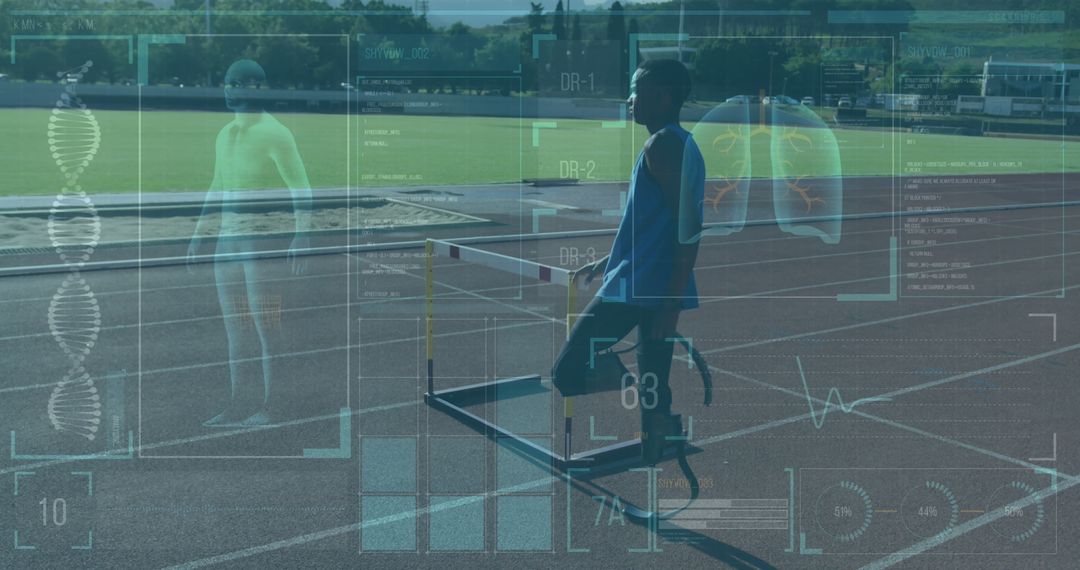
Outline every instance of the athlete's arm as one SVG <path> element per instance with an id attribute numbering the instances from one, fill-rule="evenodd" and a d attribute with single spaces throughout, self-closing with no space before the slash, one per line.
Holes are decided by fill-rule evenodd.
<path id="1" fill-rule="evenodd" d="M 293 136 L 288 130 L 283 127 L 273 136 L 270 150 L 270 154 L 277 166 L 282 179 L 290 190 L 294 207 L 296 232 L 307 231 L 310 227 L 310 217 L 312 194 L 308 177 Z"/>
<path id="2" fill-rule="evenodd" d="M 666 204 L 672 216 L 678 217 L 680 210 L 684 142 L 677 134 L 669 131 L 662 131 L 648 140 L 645 145 L 644 152 L 647 169 L 660 186 Z M 686 244 L 676 238 L 673 253 L 674 258 L 671 276 L 668 285 L 667 297 L 664 301 L 661 315 L 653 332 L 653 338 L 665 338 L 673 336 L 681 303 L 697 257 L 698 241 Z"/>
<path id="3" fill-rule="evenodd" d="M 289 249 L 287 257 L 291 262 L 294 274 L 303 274 L 306 270 L 306 262 L 301 254 L 310 247 L 310 242 L 305 232 L 309 231 L 312 203 L 312 193 L 306 171 L 293 136 L 286 128 L 282 127 L 271 138 L 270 154 L 277 166 L 282 179 L 290 190 L 292 198 L 296 233 Z"/>
<path id="4" fill-rule="evenodd" d="M 212 208 L 220 207 L 223 197 L 223 185 L 220 161 L 217 156 L 218 149 L 221 143 L 221 135 L 220 132 L 215 144 L 215 160 L 213 177 L 205 197 L 201 213 L 197 221 L 188 250 L 186 262 L 189 270 L 201 244 L 203 225 Z"/>

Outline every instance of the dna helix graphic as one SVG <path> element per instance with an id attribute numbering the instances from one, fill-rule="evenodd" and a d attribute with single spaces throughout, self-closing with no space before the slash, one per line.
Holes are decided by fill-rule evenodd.
<path id="1" fill-rule="evenodd" d="M 69 271 L 54 295 L 49 307 L 47 319 L 51 335 L 70 361 L 69 371 L 52 389 L 47 406 L 47 418 L 56 430 L 72 433 L 90 440 L 95 439 L 101 420 L 101 399 L 92 379 L 83 366 L 84 362 L 97 340 L 101 322 L 100 308 L 93 292 L 80 272 L 98 244 L 101 228 L 100 220 L 95 206 L 80 184 L 80 178 L 99 150 L 101 135 L 98 121 L 77 94 L 77 85 L 94 63 L 89 61 L 71 70 L 58 72 L 57 76 L 65 85 L 49 117 L 47 139 L 52 158 L 65 180 L 51 207 L 47 227 L 52 246 Z"/>

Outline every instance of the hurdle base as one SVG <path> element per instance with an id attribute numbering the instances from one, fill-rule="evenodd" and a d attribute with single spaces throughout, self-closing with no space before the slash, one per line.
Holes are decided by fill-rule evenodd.
<path id="1" fill-rule="evenodd" d="M 600 472 L 617 464 L 628 467 L 641 462 L 641 439 L 636 439 L 624 441 L 580 453 L 573 453 L 568 457 L 542 447 L 524 438 L 467 410 L 462 406 L 483 401 L 489 390 L 504 386 L 523 384 L 534 384 L 540 390 L 540 375 L 528 375 L 479 383 L 425 393 L 424 400 L 426 404 L 451 416 L 488 437 L 536 459 L 550 463 L 552 467 L 561 472 L 571 469 L 581 469 Z M 667 459 L 676 457 L 678 445 L 670 441 L 665 447 L 662 458 Z M 687 445 L 687 453 L 701 451 Z"/>

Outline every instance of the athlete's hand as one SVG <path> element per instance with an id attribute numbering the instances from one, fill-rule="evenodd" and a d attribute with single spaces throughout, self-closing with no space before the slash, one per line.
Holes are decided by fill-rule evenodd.
<path id="1" fill-rule="evenodd" d="M 292 271 L 294 275 L 302 275 L 306 273 L 307 267 L 306 250 L 310 249 L 310 240 L 307 236 L 301 235 L 297 235 L 293 240 L 288 251 L 287 258 L 292 266 Z"/>
<path id="2" fill-rule="evenodd" d="M 606 265 L 607 257 L 586 265 L 576 271 L 573 277 L 574 282 L 579 288 L 583 288 L 591 283 L 599 272 L 601 272 L 603 267 Z"/>

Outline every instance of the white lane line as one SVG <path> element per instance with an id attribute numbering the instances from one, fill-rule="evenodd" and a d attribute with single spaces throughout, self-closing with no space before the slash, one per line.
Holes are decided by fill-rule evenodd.
<path id="1" fill-rule="evenodd" d="M 305 535 L 187 563 L 173 568 L 195 568 L 229 561 L 281 549 L 379 524 L 416 516 L 431 511 L 429 507 L 424 509 L 409 511 L 381 519 L 354 524 Z M 990 368 L 998 369 L 1029 362 L 1079 348 L 1079 344 L 1019 359 L 1011 363 L 1004 363 L 980 370 L 930 382 L 896 391 L 896 395 L 911 393 L 930 387 L 952 382 L 981 373 Z M 811 412 L 774 421 L 691 442 L 699 446 L 735 438 L 775 427 L 791 424 L 813 418 Z M 966 449 L 1011 462 L 1022 461 L 971 445 L 953 440 L 896 422 L 855 410 L 860 416 L 944 442 L 960 446 Z M 934 314 L 967 307 L 947 307 L 909 315 L 903 315 L 881 320 L 885 322 L 929 314 Z M 740 375 L 735 376 L 788 393 L 795 397 L 804 398 L 804 394 L 797 394 L 790 390 Z M 847 330 L 869 326 L 875 323 L 858 323 L 832 329 L 830 331 Z M 1071 486 L 1080 481 L 1079 477 L 1059 473 L 1059 477 L 1066 478 Z M 991 299 L 968 305 L 977 306 L 1015 299 Z M 705 354 L 727 351 L 735 347 L 728 347 L 705 352 Z M 532 482 L 539 485 L 551 480 L 546 478 Z M 790 335 L 786 339 L 804 336 L 809 333 Z M 815 398 L 820 405 L 825 401 Z"/>
<path id="2" fill-rule="evenodd" d="M 255 433 L 264 433 L 274 429 L 297 426 L 324 421 L 339 421 L 341 416 L 340 411 L 335 413 L 296 419 L 265 427 L 261 427 L 242 429 L 212 431 L 204 435 L 168 440 L 140 445 L 135 448 L 136 453 L 140 455 L 143 450 L 159 449 L 197 442 L 228 438 L 234 436 Z M 58 458 L 32 463 L 26 463 L 6 468 L 0 470 L 0 475 L 4 475 L 18 471 L 45 467 L 62 464 L 77 462 L 81 459 L 65 458 Z M 409 407 L 422 404 L 423 400 L 413 400 L 358 410 L 351 410 L 352 414 L 360 415 Z M 295 457 L 282 457 L 274 459 L 304 459 L 300 456 Z M 103 452 L 96 454 L 90 454 L 105 456 L 109 452 Z M 250 458 L 242 456 L 234 456 L 230 458 Z M 216 457 L 212 459 L 224 459 Z"/>
<path id="3" fill-rule="evenodd" d="M 775 259 L 702 266 L 694 269 L 698 271 L 704 271 L 754 265 L 760 265 L 793 261 L 805 261 L 818 258 L 847 256 L 889 252 L 887 249 L 853 252 L 822 254 L 816 256 Z M 805 285 L 792 288 L 772 290 L 731 297 L 718 297 L 704 300 L 704 302 L 741 298 L 754 298 L 779 293 L 866 281 L 885 279 L 890 277 L 871 277 L 858 280 Z M 1078 254 L 1075 252 L 1037 257 L 1012 259 L 968 266 L 972 269 L 1002 264 L 1027 262 L 1050 258 L 1062 257 Z M 221 319 L 220 314 L 211 316 L 172 320 L 143 322 L 140 326 L 171 325 Z M 1035 237 L 1049 234 L 1028 234 L 1019 236 L 991 238 L 941 244 L 937 247 L 952 245 L 964 245 L 989 241 Z M 348 302 L 332 304 L 284 309 L 282 313 L 341 308 L 348 306 Z M 425 297 L 416 296 L 354 302 L 351 306 L 365 306 L 369 303 L 373 304 L 413 300 L 421 300 Z M 521 288 L 531 289 L 545 286 L 544 282 L 527 285 L 502 287 L 477 290 L 473 293 L 484 293 Z M 47 332 L 42 332 L 0 337 L 0 342 L 52 336 Z M 124 329 L 139 326 L 138 324 L 124 324 L 101 327 L 103 331 Z M 906 271 L 905 274 L 932 273 L 940 272 L 940 269 L 929 269 L 921 271 Z M 435 267 L 461 268 L 466 267 L 456 264 Z M 381 264 L 358 257 L 358 261 L 362 261 L 374 265 Z M 399 275 L 413 275 L 405 270 L 401 270 Z M 449 296 L 446 292 L 435 297 Z M 437 281 L 439 285 L 449 286 Z"/>
<path id="4" fill-rule="evenodd" d="M 242 558 L 318 540 L 368 527 L 413 517 L 433 511 L 431 506 L 422 509 L 405 512 L 361 523 L 357 523 L 291 538 L 187 563 L 173 568 L 196 568 Z M 694 441 L 694 445 L 702 446 L 781 426 L 803 421 L 812 417 L 812 413 L 806 413 L 734 431 L 730 433 Z M 150 449 L 209 439 L 223 438 L 251 431 L 252 430 L 237 430 L 146 445 L 140 449 Z M 936 439 L 941 436 L 866 414 L 860 411 L 859 415 Z M 15 470 L 41 467 L 67 462 L 71 460 L 54 460 L 34 464 L 17 466 L 0 471 L 0 475 Z M 1020 359 L 1016 363 L 1024 363 L 1069 350 L 1080 348 L 1080 344 Z M 418 405 L 420 400 L 364 410 L 359 413 Z M 288 422 L 286 425 L 326 420 L 337 418 L 337 414 Z M 523 484 L 519 487 L 529 488 L 550 483 L 554 479 L 548 477 Z M 979 370 L 967 374 L 926 383 L 936 385 L 984 372 Z M 1063 490 L 1080 482 L 1080 478 L 1061 474 L 1070 483 L 1061 489 Z M 785 392 L 790 390 L 746 377 L 742 378 Z M 461 506 L 455 503 L 438 504 L 434 509 L 440 510 Z M 947 440 L 952 443 L 958 444 L 974 451 L 987 452 L 973 446 Z M 923 388 L 911 387 L 897 392 L 910 393 Z M 481 500 L 483 497 L 471 497 L 463 499 L 466 503 Z M 507 488 L 489 492 L 486 496 L 500 492 L 507 492 Z M 931 310 L 926 313 L 940 312 L 948 309 Z M 867 325 L 861 324 L 844 327 L 849 328 Z M 803 397 L 803 394 L 795 394 L 791 392 L 793 396 Z M 1004 368 L 1008 363 L 995 366 Z M 995 519 L 987 519 L 988 523 Z"/>
<path id="5" fill-rule="evenodd" d="M 1063 482 L 1057 482 L 1035 493 L 994 510 L 981 515 L 930 538 L 903 549 L 902 551 L 887 555 L 876 561 L 863 566 L 861 570 L 879 570 L 890 567 L 966 534 L 1015 513 L 1018 509 L 1022 509 L 1052 497 L 1080 484 L 1080 478 L 1072 478 Z"/>
<path id="6" fill-rule="evenodd" d="M 749 234 L 744 234 L 720 243 L 713 241 L 702 244 L 702 248 L 724 247 L 729 248 L 734 246 L 789 241 L 802 238 L 786 234 L 781 236 L 760 238 L 749 238 Z M 268 283 L 298 281 L 331 277 L 344 277 L 348 273 L 334 272 L 335 273 L 314 274 L 262 279 L 260 283 Z M 142 293 L 151 293 L 216 287 L 216 284 L 199 282 L 185 285 L 147 288 L 142 289 Z M 21 303 L 52 300 L 52 296 L 46 297 L 33 297 L 0 299 L 0 303 Z M 891 233 L 891 229 L 886 228 L 878 230 L 866 230 L 845 232 L 845 236 L 858 236 L 883 233 Z M 136 294 L 138 289 L 125 289 L 127 290 L 107 291 L 95 295 L 100 298 L 113 295 Z M 1042 221 L 1059 221 L 1061 217 L 1039 217 L 1015 219 L 1015 222 Z M 398 299 L 380 299 L 360 302 L 356 304 L 368 303 L 391 302 Z M 971 225 L 966 223 L 955 224 L 945 224 L 935 227 L 950 228 Z M 1062 232 L 1042 232 L 1018 237 L 1031 237 L 1044 234 L 1057 235 Z M 536 260 L 554 259 L 559 256 L 538 256 Z M 1070 235 L 1080 233 L 1080 229 L 1063 232 Z M 437 267 L 451 267 L 456 264 L 437 264 Z M 1080 218 L 1079 214 L 1064 217 L 1067 219 Z M 228 282 L 228 284 L 241 284 L 241 282 Z M 351 253 L 344 253 L 341 255 L 356 255 Z M 728 267 L 731 265 L 723 265 L 718 267 Z"/>
<path id="7" fill-rule="evenodd" d="M 1080 288 L 1080 285 L 1057 289 L 1048 290 L 1020 295 L 987 299 L 965 304 L 902 315 L 871 321 L 801 333 L 717 349 L 716 352 L 723 352 L 811 336 L 814 336 L 902 320 L 910 318 L 957 310 L 1024 298 L 1051 294 Z M 754 297 L 774 293 L 796 291 L 802 289 L 822 286 L 881 280 L 890 278 L 883 276 L 842 281 L 818 285 L 802 286 L 755 293 Z M 327 348 L 270 355 L 272 359 L 323 353 L 348 349 L 347 345 Z M 224 365 L 228 362 L 217 362 L 149 370 L 143 374 L 171 372 Z M 744 298 L 745 297 L 724 297 L 702 300 L 701 304 L 720 302 Z M 979 267 L 1028 261 L 1039 258 L 993 262 L 972 267 Z M 379 341 L 371 345 L 388 344 L 396 342 L 411 342 L 415 339 L 396 339 L 388 341 Z M 421 280 L 426 278 L 407 272 L 402 274 Z M 540 317 L 558 322 L 564 322 L 546 314 Z M 15 391 L 24 387 L 16 387 L 7 389 L 0 389 L 0 393 L 6 390 Z M 462 290 L 437 281 L 442 286 L 452 289 Z M 253 361 L 262 359 L 253 357 L 242 361 Z M 1063 254 L 1067 256 L 1078 255 L 1080 252 Z M 360 258 L 360 261 L 372 262 Z M 1049 257 L 1060 257 L 1058 254 Z M 532 322 L 521 326 L 532 325 Z M 711 354 L 712 351 L 702 354 Z"/>
<path id="8" fill-rule="evenodd" d="M 552 202 L 536 199 L 524 199 L 520 201 L 545 208 L 551 208 L 559 210 L 563 209 L 576 211 L 585 209 L 580 207 L 576 206 Z"/>
<path id="9" fill-rule="evenodd" d="M 503 488 L 442 504 L 402 512 L 392 515 L 315 532 L 167 567 L 171 570 L 188 570 L 218 564 L 287 548 L 375 526 L 413 518 L 426 514 L 477 502 L 499 493 L 518 492 L 554 482 L 555 477 L 545 477 L 509 488 Z M 1035 502 L 1035 498 L 1029 497 L 1030 502 L 1023 504 L 1022 500 L 959 526 L 939 537 L 925 541 L 916 546 L 919 552 L 927 550 L 1000 518 L 1008 514 L 1008 508 L 1016 506 L 1022 507 Z M 811 419 L 813 412 L 776 420 L 691 442 L 691 444 L 699 447 Z M 1065 480 L 1052 492 L 1045 490 L 1040 494 L 1039 499 L 1048 497 L 1080 483 L 1080 477 L 1065 475 L 1058 471 L 1058 477 Z M 940 436 L 854 410 L 859 415 L 936 439 Z M 865 568 L 885 568 L 914 555 L 913 549 L 907 548 L 903 553 L 884 558 L 885 565 L 868 566 Z M 1065 351 L 1061 349 L 1019 359 L 1010 365 L 1025 363 Z M 961 379 L 984 371 L 984 369 L 933 382 L 939 384 Z M 787 392 L 788 390 L 751 378 L 735 375 L 740 378 Z M 977 447 L 947 440 L 951 443 L 959 444 L 974 451 L 985 452 Z M 1078 344 L 1066 348 L 1070 350 L 1080 348 Z M 805 395 L 792 393 L 801 399 Z M 1006 367 L 1005 363 L 992 368 Z M 971 524 L 977 521 L 982 521 L 976 525 Z"/>

